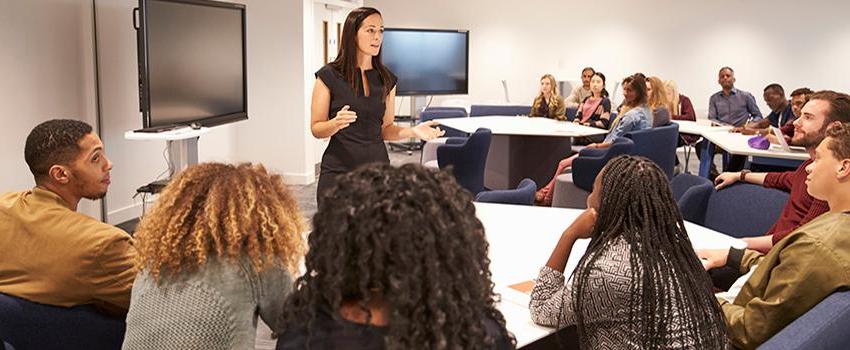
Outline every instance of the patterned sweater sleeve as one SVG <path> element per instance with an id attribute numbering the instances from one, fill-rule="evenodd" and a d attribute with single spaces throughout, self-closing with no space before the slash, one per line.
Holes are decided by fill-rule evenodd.
<path id="1" fill-rule="evenodd" d="M 572 293 L 571 284 L 565 284 L 565 278 L 563 274 L 544 265 L 541 269 L 531 294 L 530 308 L 532 319 L 536 324 L 553 327 L 562 326 L 567 326 L 575 324 L 575 318 L 572 309 Z"/>

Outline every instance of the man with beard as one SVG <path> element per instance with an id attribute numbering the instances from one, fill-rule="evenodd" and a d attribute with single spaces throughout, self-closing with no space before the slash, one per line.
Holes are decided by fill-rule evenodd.
<path id="1" fill-rule="evenodd" d="M 113 315 L 126 315 L 130 299 L 130 292 L 135 275 L 134 260 L 136 253 L 130 236 L 121 230 L 76 211 L 81 198 L 96 200 L 104 197 L 110 183 L 109 173 L 113 165 L 104 153 L 103 144 L 90 125 L 76 120 L 50 120 L 35 127 L 26 139 L 25 159 L 34 177 L 36 186 L 30 190 L 0 195 L 0 286 L 0 292 L 39 303 L 65 307 L 87 304 L 92 304 L 105 313 Z"/>
<path id="2" fill-rule="evenodd" d="M 828 204 L 811 196 L 807 191 L 805 168 L 813 161 L 810 159 L 802 163 L 795 171 L 767 173 L 757 173 L 744 170 L 740 172 L 727 172 L 719 175 L 715 180 L 716 188 L 719 190 L 738 181 L 761 185 L 768 188 L 776 188 L 790 193 L 789 199 L 775 225 L 763 236 L 743 239 L 748 243 L 748 249 L 764 252 L 769 251 L 773 245 L 795 229 L 829 210 Z M 800 117 L 793 122 L 794 128 L 793 144 L 804 147 L 813 158 L 816 148 L 825 137 L 825 131 L 831 124 L 850 122 L 850 95 L 831 91 L 821 91 L 811 95 L 809 101 L 803 106 Z"/>

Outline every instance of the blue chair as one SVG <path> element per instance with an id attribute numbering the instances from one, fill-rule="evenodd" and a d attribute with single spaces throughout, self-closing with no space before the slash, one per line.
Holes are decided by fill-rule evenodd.
<path id="1" fill-rule="evenodd" d="M 531 106 L 513 105 L 471 105 L 470 110 L 469 117 L 488 116 L 505 116 L 528 115 L 531 111 Z"/>
<path id="2" fill-rule="evenodd" d="M 768 189 L 757 185 L 741 183 L 737 183 L 715 192 L 711 195 L 706 208 L 704 226 L 737 238 L 758 236 L 766 233 L 778 219 L 788 199 L 789 194 L 775 189 Z"/>
<path id="3" fill-rule="evenodd" d="M 0 293 L 0 339 L 19 350 L 36 349 L 72 349 L 112 350 L 121 348 L 125 331 L 125 323 L 123 319 L 115 319 L 102 315 L 89 305 L 85 305 L 66 308 L 35 303 L 24 299 Z"/>
<path id="4" fill-rule="evenodd" d="M 705 184 L 712 185 L 712 182 L 706 178 L 685 173 L 680 173 L 672 178 L 671 183 L 671 188 L 673 195 L 674 199 L 678 201 L 687 191 L 693 187 Z"/>
<path id="5" fill-rule="evenodd" d="M 669 178 L 673 178 L 673 169 L 675 165 L 676 155 L 676 150 L 678 142 L 678 124 L 672 123 L 667 125 L 626 133 L 624 136 L 633 140 L 635 144 L 633 154 L 646 157 L 655 162 L 665 173 Z"/>
<path id="6" fill-rule="evenodd" d="M 566 208 L 585 208 L 588 195 L 592 191 L 593 183 L 597 175 L 610 159 L 623 154 L 631 154 L 634 144 L 629 138 L 617 138 L 610 147 L 602 149 L 582 149 L 569 170 L 557 176 L 553 191 L 552 206 Z"/>
<path id="7" fill-rule="evenodd" d="M 682 173 L 675 176 L 671 181 L 671 188 L 674 199 L 676 200 L 681 213 L 684 219 L 691 222 L 703 225 L 705 220 L 705 214 L 709 200 L 714 191 L 714 186 L 712 182 L 705 178 L 685 173 Z"/>
<path id="8" fill-rule="evenodd" d="M 497 190 L 480 192 L 476 197 L 475 201 L 479 202 L 509 204 L 530 205 L 534 204 L 535 193 L 537 190 L 537 184 L 531 179 L 525 177 L 518 185 L 516 189 L 510 190 Z"/>
<path id="9" fill-rule="evenodd" d="M 484 172 L 492 136 L 490 129 L 480 128 L 467 138 L 447 138 L 446 144 L 442 145 L 437 148 L 437 158 L 439 169 L 445 169 L 451 166 L 453 175 L 461 186 L 469 191 L 475 196 L 479 193 L 485 190 L 484 185 Z"/>
<path id="10" fill-rule="evenodd" d="M 807 350 L 850 349 L 850 336 L 847 331 L 847 326 L 850 322 L 850 291 L 836 291 L 810 310 L 795 320 L 759 347 L 760 350 L 779 350 L 802 349 Z"/>
<path id="11" fill-rule="evenodd" d="M 619 138 L 614 141 L 610 147 L 601 149 L 590 149 L 586 148 L 581 150 L 578 157 L 574 160 L 572 165 L 573 181 L 576 186 L 586 191 L 591 192 L 596 177 L 609 160 L 617 156 L 625 154 L 632 154 L 634 150 L 635 144 L 631 139 L 625 138 Z"/>
<path id="12" fill-rule="evenodd" d="M 568 107 L 565 112 L 565 116 L 567 120 L 568 121 L 572 121 L 576 118 L 577 114 L 577 107 Z"/>
<path id="13" fill-rule="evenodd" d="M 426 122 L 432 120 L 450 118 L 463 118 L 468 117 L 464 108 L 450 109 L 435 109 L 429 108 L 420 113 L 420 123 Z M 440 126 L 441 129 L 445 130 L 445 137 L 466 137 L 468 134 L 459 130 L 444 126 Z"/>
<path id="14" fill-rule="evenodd" d="M 463 117 L 469 117 L 468 113 L 466 109 L 462 107 L 449 107 L 439 106 L 436 106 L 432 107 L 428 107 L 422 112 L 429 111 L 450 111 L 458 113 L 463 115 Z"/>

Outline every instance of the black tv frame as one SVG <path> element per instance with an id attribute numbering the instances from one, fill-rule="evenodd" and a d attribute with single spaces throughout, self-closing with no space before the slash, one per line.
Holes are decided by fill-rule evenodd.
<path id="1" fill-rule="evenodd" d="M 396 96 L 422 96 L 445 95 L 467 95 L 469 90 L 469 58 L 470 54 L 469 47 L 470 37 L 469 30 L 463 30 L 457 29 L 453 30 L 447 29 L 432 29 L 410 28 L 385 28 L 385 33 L 388 31 L 423 32 L 461 33 L 466 35 L 466 60 L 465 65 L 466 69 L 465 73 L 466 79 L 464 86 L 462 90 L 435 90 L 421 91 L 417 90 L 403 91 L 397 90 Z"/>
<path id="2" fill-rule="evenodd" d="M 246 7 L 242 4 L 208 0 L 139 0 L 139 6 L 133 10 L 138 13 L 138 23 L 136 14 L 132 17 L 137 34 L 137 43 L 139 86 L 139 104 L 142 115 L 144 129 L 167 129 L 178 125 L 171 124 L 161 125 L 152 125 L 150 113 L 150 96 L 149 92 L 150 74 L 148 67 L 148 55 L 149 57 L 147 22 L 147 2 L 156 1 L 235 9 L 241 11 L 242 27 L 242 48 L 243 104 L 243 111 L 239 112 L 209 117 L 200 117 L 184 122 L 185 125 L 196 123 L 206 127 L 211 127 L 235 122 L 248 119 L 247 70 Z"/>

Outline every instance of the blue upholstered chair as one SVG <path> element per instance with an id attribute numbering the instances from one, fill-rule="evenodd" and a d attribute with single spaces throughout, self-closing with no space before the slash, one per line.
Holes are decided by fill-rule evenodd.
<path id="1" fill-rule="evenodd" d="M 464 117 L 469 117 L 468 113 L 466 109 L 462 107 L 454 107 L 438 106 L 434 106 L 432 107 L 428 107 L 422 112 L 429 111 L 448 111 L 455 112 L 460 114 Z"/>
<path id="2" fill-rule="evenodd" d="M 714 191 L 714 186 L 710 179 L 685 173 L 680 173 L 671 180 L 671 187 L 672 193 L 685 220 L 702 225 L 705 219 L 705 214 L 709 200 Z"/>
<path id="3" fill-rule="evenodd" d="M 791 323 L 759 347 L 760 350 L 817 350 L 850 349 L 850 334 L 847 327 L 850 322 L 850 291 L 837 291 L 819 303 L 813 308 Z"/>
<path id="4" fill-rule="evenodd" d="M 465 109 L 452 107 L 443 107 L 447 109 L 435 109 L 430 107 L 421 113 L 419 122 L 423 123 L 428 121 L 449 118 L 463 118 L 467 117 Z M 468 136 L 467 133 L 445 126 L 440 126 L 441 129 L 445 130 L 445 137 L 464 137 Z"/>
<path id="5" fill-rule="evenodd" d="M 490 130 L 485 128 L 479 128 L 476 132 L 472 134 L 467 138 L 447 138 L 446 144 L 442 145 L 437 148 L 437 161 L 440 169 L 445 169 L 450 166 L 452 167 L 452 172 L 460 185 L 471 192 L 474 196 L 484 190 L 484 172 L 492 135 Z"/>
<path id="6" fill-rule="evenodd" d="M 37 349 L 93 350 L 106 349 L 112 350 L 121 348 L 125 331 L 125 323 L 123 319 L 114 319 L 103 315 L 94 310 L 92 306 L 85 305 L 66 308 L 47 305 L 31 302 L 24 299 L 0 293 L 0 339 L 18 350 Z"/>
<path id="7" fill-rule="evenodd" d="M 471 105 L 469 117 L 488 116 L 505 116 L 528 115 L 531 111 L 531 106 L 513 105 Z"/>
<path id="8" fill-rule="evenodd" d="M 525 177 L 518 185 L 516 189 L 508 190 L 502 190 L 482 191 L 477 195 L 475 200 L 478 202 L 527 205 L 533 205 L 535 194 L 537 187 L 536 183 L 531 179 Z"/>
<path id="9" fill-rule="evenodd" d="M 577 114 L 577 108 L 575 107 L 567 107 L 565 111 L 565 116 L 568 121 L 572 121 L 576 118 Z"/>
<path id="10" fill-rule="evenodd" d="M 594 179 L 610 159 L 620 155 L 633 153 L 634 142 L 627 138 L 617 138 L 610 147 L 601 149 L 582 149 L 577 158 L 573 160 L 572 167 L 566 172 L 556 177 L 552 203 L 552 207 L 581 208 L 586 207 L 586 198 L 592 190 Z"/>
<path id="11" fill-rule="evenodd" d="M 677 144 L 678 144 L 678 124 L 672 123 L 667 125 L 626 133 L 624 136 L 633 140 L 635 144 L 633 154 L 646 157 L 655 162 L 665 173 L 669 178 L 673 178 L 673 169 L 675 165 Z"/>
<path id="12" fill-rule="evenodd" d="M 789 197 L 788 193 L 751 184 L 737 183 L 715 192 L 710 197 L 705 214 L 704 226 L 737 238 L 758 236 L 766 233 L 778 219 Z"/>

